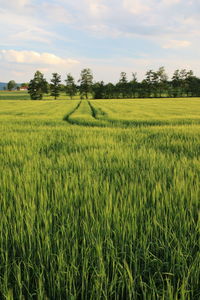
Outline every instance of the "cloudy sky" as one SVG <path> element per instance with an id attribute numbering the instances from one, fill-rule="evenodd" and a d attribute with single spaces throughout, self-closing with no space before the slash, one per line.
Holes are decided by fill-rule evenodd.
<path id="1" fill-rule="evenodd" d="M 137 72 L 139 80 L 150 67 L 155 70 L 161 66 L 165 66 L 169 74 L 177 68 L 193 69 L 196 75 L 200 76 L 200 0 L 54 0 L 0 0 L 0 81 L 6 82 L 11 79 L 21 82 L 30 80 L 37 69 L 41 70 L 48 80 L 53 72 L 59 72 L 65 80 L 66 73 L 71 72 L 78 79 L 81 68 L 88 67 L 92 69 L 96 80 L 117 81 L 121 71 L 127 72 L 130 78 L 132 72 Z"/>

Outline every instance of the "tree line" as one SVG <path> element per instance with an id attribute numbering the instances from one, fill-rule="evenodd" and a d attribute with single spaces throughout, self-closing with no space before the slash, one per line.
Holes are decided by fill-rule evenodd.
<path id="1" fill-rule="evenodd" d="M 157 71 L 150 70 L 146 72 L 145 77 L 142 81 L 138 81 L 136 73 L 132 73 L 132 79 L 129 81 L 125 72 L 121 72 L 119 80 L 116 84 L 110 83 L 105 84 L 103 81 L 98 82 L 94 82 L 92 71 L 89 69 L 84 69 L 81 71 L 80 78 L 76 84 L 74 77 L 70 74 L 66 75 L 65 84 L 61 84 L 61 76 L 57 73 L 53 73 L 49 84 L 40 71 L 36 72 L 33 79 L 28 84 L 28 92 L 32 100 L 41 100 L 44 93 L 49 93 L 56 99 L 58 98 L 61 92 L 65 92 L 71 99 L 76 95 L 80 95 L 81 98 L 93 97 L 95 99 L 145 98 L 179 97 L 196 97 L 200 96 L 200 79 L 194 75 L 193 71 L 184 69 L 180 70 L 175 70 L 171 79 L 167 75 L 164 67 L 160 67 Z"/>

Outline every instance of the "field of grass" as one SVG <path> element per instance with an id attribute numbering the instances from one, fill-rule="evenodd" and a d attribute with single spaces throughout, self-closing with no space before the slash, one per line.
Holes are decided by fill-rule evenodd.
<path id="1" fill-rule="evenodd" d="M 0 91 L 0 100 L 30 100 L 30 96 L 27 91 Z M 61 92 L 60 96 L 56 99 L 59 100 L 70 100 L 70 97 L 68 96 L 63 92 Z M 54 100 L 54 97 L 50 96 L 49 94 L 45 94 L 43 97 L 43 100 Z M 72 98 L 76 100 L 80 98 L 80 96 L 78 95 L 76 96 L 75 96 Z"/>
<path id="2" fill-rule="evenodd" d="M 118 100 L 26 101 L 0 101 L 0 200 L 1 206 L 0 229 L 0 299 L 92 299 L 106 299 L 183 300 L 187 299 L 196 300 L 200 298 L 199 204 L 200 192 L 200 99 L 142 100 Z"/>
<path id="3" fill-rule="evenodd" d="M 177 98 L 175 99 L 149 99 L 141 100 L 143 99 L 127 100 L 112 100 L 112 102 L 107 100 L 95 101 L 91 101 L 93 106 L 96 111 L 96 118 L 102 120 L 107 120 L 113 122 L 114 124 L 118 123 L 130 126 L 131 125 L 143 125 L 141 126 L 147 125 L 186 124 L 200 124 L 200 113 L 199 104 L 200 100 L 197 98 L 188 99 L 190 98 Z"/>

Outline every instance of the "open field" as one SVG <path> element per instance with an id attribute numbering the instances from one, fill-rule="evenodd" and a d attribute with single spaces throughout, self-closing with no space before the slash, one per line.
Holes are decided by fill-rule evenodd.
<path id="1" fill-rule="evenodd" d="M 30 100 L 30 96 L 27 91 L 0 91 L 0 100 Z M 62 100 L 71 99 L 63 92 L 61 92 L 60 97 L 59 95 L 58 100 Z M 45 94 L 43 98 L 43 100 L 54 100 L 54 98 L 52 96 Z M 73 97 L 75 100 L 80 98 L 80 96 L 78 95 Z"/>
<path id="2" fill-rule="evenodd" d="M 143 100 L 139 99 L 129 100 L 112 100 L 111 104 L 108 100 L 98 101 L 91 101 L 96 111 L 96 118 L 111 121 L 115 123 L 122 123 L 128 125 L 153 125 L 176 124 L 192 124 L 196 123 L 200 124 L 200 113 L 199 104 L 200 100 L 197 98 L 188 99 L 190 98 L 179 98 L 175 99 L 147 99 Z"/>
<path id="3" fill-rule="evenodd" d="M 0 230 L 0 299 L 92 299 L 120 299 L 171 300 L 200 299 L 199 207 L 200 191 L 200 98 L 192 99 L 105 100 L 31 101 L 0 100 L 0 195 L 1 207 Z"/>

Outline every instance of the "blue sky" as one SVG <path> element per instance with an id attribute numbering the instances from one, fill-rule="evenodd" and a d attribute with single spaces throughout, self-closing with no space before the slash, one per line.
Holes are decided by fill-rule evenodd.
<path id="1" fill-rule="evenodd" d="M 92 69 L 96 81 L 102 79 L 106 82 L 118 80 L 120 72 L 125 71 L 131 79 L 131 72 L 137 72 L 139 80 L 143 77 L 148 69 L 157 69 L 164 65 L 169 75 L 177 68 L 193 69 L 196 75 L 200 76 L 200 0 L 107 0 L 48 0 L 19 0 L 11 1 L 0 0 L 0 81 L 6 81 L 13 79 L 18 82 L 29 81 L 37 69 L 41 70 L 48 80 L 53 72 L 58 72 L 64 81 L 67 73 L 72 73 L 78 80 L 81 69 L 88 67 Z"/>

